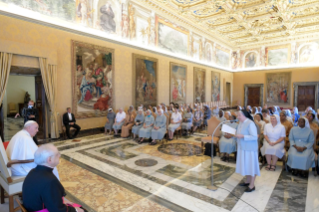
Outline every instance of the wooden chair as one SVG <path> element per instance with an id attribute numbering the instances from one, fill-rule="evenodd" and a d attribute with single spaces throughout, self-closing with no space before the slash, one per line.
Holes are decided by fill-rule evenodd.
<path id="1" fill-rule="evenodd" d="M 221 135 L 220 128 L 221 130 L 221 126 L 219 126 L 219 130 L 218 128 L 215 133 L 213 138 L 212 139 L 212 135 L 216 128 L 220 123 L 220 122 L 217 118 L 213 116 L 207 122 L 208 127 L 207 128 L 207 135 L 209 136 L 201 138 L 201 145 L 204 152 L 204 143 L 211 143 L 213 139 L 213 144 L 217 147 L 218 147 L 218 143 Z"/>
<path id="2" fill-rule="evenodd" d="M 34 161 L 32 160 L 22 160 L 18 161 L 18 160 L 11 161 L 9 162 L 7 155 L 2 142 L 1 137 L 0 139 L 0 154 L 1 152 L 0 161 L 0 174 L 1 196 L 1 204 L 5 203 L 4 202 L 4 191 L 6 191 L 9 196 L 9 212 L 13 212 L 17 211 L 21 208 L 20 207 L 14 208 L 14 203 L 13 196 L 22 192 L 22 187 L 25 177 L 26 176 L 12 176 L 11 167 L 14 164 L 29 163 Z"/>
<path id="3" fill-rule="evenodd" d="M 15 199 L 19 206 L 22 212 L 28 212 L 24 207 L 23 205 L 18 198 L 15 198 Z"/>

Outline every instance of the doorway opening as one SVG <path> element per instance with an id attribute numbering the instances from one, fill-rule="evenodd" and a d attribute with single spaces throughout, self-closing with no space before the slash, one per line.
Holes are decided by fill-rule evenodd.
<path id="1" fill-rule="evenodd" d="M 38 141 L 46 139 L 47 135 L 46 122 L 46 97 L 42 79 L 41 72 L 39 68 L 22 67 L 16 66 L 11 66 L 10 73 L 1 109 L 1 126 L 2 124 L 1 136 L 5 141 L 9 141 L 18 131 L 22 130 L 24 125 L 23 108 L 27 107 L 30 100 L 34 101 L 34 106 L 38 111 L 37 123 L 39 124 L 39 131 L 37 134 Z"/>

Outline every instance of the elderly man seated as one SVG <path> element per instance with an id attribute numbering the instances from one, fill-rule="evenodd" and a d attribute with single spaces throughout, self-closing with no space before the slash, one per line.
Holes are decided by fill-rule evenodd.
<path id="1" fill-rule="evenodd" d="M 33 140 L 33 137 L 37 134 L 38 130 L 38 124 L 34 121 L 27 121 L 24 126 L 23 130 L 20 131 L 14 135 L 10 141 L 8 146 L 6 150 L 7 155 L 10 161 L 13 160 L 30 160 L 34 159 L 34 155 L 35 151 L 39 148 L 35 144 Z M 33 162 L 29 163 L 21 164 L 16 164 L 12 165 L 11 169 L 13 177 L 14 176 L 24 176 L 28 174 L 31 170 L 32 169 L 36 167 L 36 164 Z M 59 178 L 58 174 L 57 169 L 53 169 L 55 170 L 53 171 L 57 178 Z"/>
<path id="2" fill-rule="evenodd" d="M 59 164 L 60 154 L 56 147 L 51 144 L 45 144 L 37 149 L 34 155 L 34 160 L 37 165 L 34 169 L 29 172 L 24 181 L 22 190 L 23 202 L 24 206 L 27 211 L 32 211 L 73 212 L 82 212 L 86 211 L 79 205 L 73 203 L 63 198 L 65 196 L 65 192 L 64 188 L 60 182 L 53 173 L 53 169 Z"/>

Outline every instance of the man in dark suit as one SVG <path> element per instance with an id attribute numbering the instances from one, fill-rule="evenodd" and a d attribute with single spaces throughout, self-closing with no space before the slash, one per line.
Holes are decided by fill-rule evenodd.
<path id="1" fill-rule="evenodd" d="M 71 113 L 71 109 L 69 106 L 67 109 L 67 114 L 66 112 L 63 116 L 63 123 L 66 129 L 66 133 L 68 138 L 71 139 L 76 137 L 79 132 L 81 128 L 80 126 L 79 126 L 75 123 L 76 121 L 73 113 Z M 70 136 L 70 128 L 72 127 L 76 129 L 76 131 L 73 136 Z"/>

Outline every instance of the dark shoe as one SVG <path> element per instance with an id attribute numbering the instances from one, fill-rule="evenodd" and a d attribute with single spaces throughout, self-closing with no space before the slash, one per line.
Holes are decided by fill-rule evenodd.
<path id="1" fill-rule="evenodd" d="M 251 188 L 247 187 L 245 191 L 246 192 L 251 192 L 255 190 L 255 187 Z"/>
<path id="2" fill-rule="evenodd" d="M 156 141 L 154 142 L 149 143 L 149 145 L 156 145 L 158 143 Z"/>
<path id="3" fill-rule="evenodd" d="M 272 165 L 271 164 L 269 171 L 275 171 L 276 170 L 276 166 Z"/>
<path id="4" fill-rule="evenodd" d="M 224 161 L 228 163 L 229 161 L 229 156 L 224 158 L 226 159 Z"/>
<path id="5" fill-rule="evenodd" d="M 249 183 L 240 183 L 239 186 L 249 186 Z"/>
<path id="6" fill-rule="evenodd" d="M 225 161 L 226 156 L 222 156 L 224 157 L 221 157 L 221 161 Z"/>

